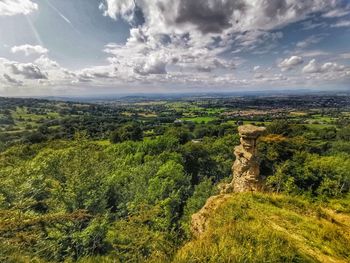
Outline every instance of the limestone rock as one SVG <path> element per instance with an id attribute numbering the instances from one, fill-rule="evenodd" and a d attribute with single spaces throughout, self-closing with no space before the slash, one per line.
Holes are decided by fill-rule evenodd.
<path id="1" fill-rule="evenodd" d="M 233 179 L 230 185 L 223 188 L 221 193 L 227 193 L 227 190 L 233 189 L 234 192 L 256 191 L 261 188 L 261 180 L 260 175 L 259 162 L 256 156 L 257 152 L 256 142 L 259 136 L 264 132 L 266 128 L 262 127 L 258 127 L 253 125 L 244 125 L 238 127 L 238 131 L 240 136 L 240 145 L 235 147 L 234 154 L 236 159 L 232 167 L 233 173 Z"/>
<path id="2" fill-rule="evenodd" d="M 192 233 L 196 236 L 198 236 L 204 232 L 208 227 L 208 220 L 213 212 L 214 211 L 232 195 L 225 194 L 214 196 L 213 196 L 208 199 L 206 203 L 203 207 L 199 212 L 192 215 L 191 225 L 191 229 Z"/>

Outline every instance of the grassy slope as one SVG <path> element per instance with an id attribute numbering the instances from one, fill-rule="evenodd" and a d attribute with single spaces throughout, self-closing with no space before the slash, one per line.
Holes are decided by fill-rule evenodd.
<path id="1" fill-rule="evenodd" d="M 244 194 L 235 194 L 213 211 L 206 230 L 198 239 L 194 239 L 186 244 L 177 253 L 174 262 L 307 262 L 350 262 L 350 202 L 328 204 L 327 207 L 314 204 L 299 198 L 280 195 L 256 194 L 248 193 Z"/>

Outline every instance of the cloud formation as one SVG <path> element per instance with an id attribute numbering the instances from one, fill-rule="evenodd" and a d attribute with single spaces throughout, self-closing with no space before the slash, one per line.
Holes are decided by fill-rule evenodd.
<path id="1" fill-rule="evenodd" d="M 46 74 L 43 72 L 41 70 L 37 65 L 30 63 L 8 63 L 7 65 L 11 70 L 13 74 L 18 75 L 22 75 L 24 78 L 29 79 L 47 79 L 47 74 Z"/>
<path id="2" fill-rule="evenodd" d="M 275 0 L 265 1 L 243 0 L 231 1 L 233 0 L 106 0 L 102 6 L 106 14 L 115 19 L 120 17 L 128 21 L 132 21 L 135 17 L 138 10 L 142 12 L 148 28 L 152 31 L 157 28 L 159 33 L 182 33 L 192 31 L 199 31 L 202 33 L 221 33 L 226 29 L 230 29 L 229 31 L 243 32 L 249 30 L 268 30 L 293 22 L 303 19 L 307 15 L 314 12 L 323 11 L 327 11 L 332 7 L 336 7 L 336 1 L 330 0 Z"/>
<path id="3" fill-rule="evenodd" d="M 319 43 L 324 37 L 323 35 L 312 35 L 303 40 L 298 42 L 296 45 L 297 48 L 299 48 L 303 49 L 315 44 Z"/>
<path id="4" fill-rule="evenodd" d="M 9 16 L 18 15 L 20 14 L 27 15 L 32 12 L 37 10 L 38 9 L 38 5 L 30 0 L 1 0 L 0 3 L 0 16 Z"/>
<path id="5" fill-rule="evenodd" d="M 308 64 L 304 66 L 303 70 L 303 73 L 317 73 L 336 72 L 341 72 L 345 70 L 347 68 L 343 65 L 340 65 L 336 63 L 332 62 L 327 62 L 321 65 L 318 64 L 315 59 L 311 59 Z"/>
<path id="6" fill-rule="evenodd" d="M 330 11 L 338 7 L 338 2 L 334 0 L 273 0 L 267 1 L 247 0 L 104 0 L 100 6 L 106 16 L 116 19 L 123 19 L 131 24 L 130 35 L 125 45 L 117 44 L 108 44 L 104 50 L 109 56 L 108 61 L 118 69 L 118 73 L 124 77 L 128 77 L 128 81 L 164 81 L 209 82 L 226 80 L 228 83 L 236 77 L 231 76 L 243 60 L 226 54 L 252 50 L 257 55 L 272 52 L 274 45 L 284 36 L 278 29 L 295 22 L 300 21 L 317 12 L 330 15 Z M 301 56 L 295 55 L 280 62 L 278 66 L 282 72 L 287 72 L 302 64 L 303 60 Z M 312 36 L 297 44 L 297 48 L 306 48 L 321 41 L 323 36 Z M 280 80 L 286 77 L 266 76 L 259 74 L 258 81 Z M 219 73 L 230 77 L 215 76 Z M 205 78 L 209 75 L 213 76 L 209 81 Z"/>
<path id="7" fill-rule="evenodd" d="M 113 87 L 124 88 L 139 86 L 146 87 L 181 87 L 191 89 L 195 87 L 214 89 L 227 87 L 232 88 L 300 86 L 310 85 L 327 80 L 335 79 L 348 81 L 350 73 L 345 60 L 348 56 L 346 47 L 336 54 L 328 42 L 332 42 L 333 32 L 343 32 L 347 26 L 349 7 L 341 4 L 343 0 L 100 0 L 100 19 L 109 22 L 102 14 L 116 20 L 125 20 L 118 25 L 130 32 L 124 34 L 118 43 L 108 43 L 99 41 L 92 49 L 97 49 L 88 59 L 79 61 L 80 68 L 68 69 L 59 65 L 72 65 L 73 61 L 66 47 L 60 48 L 45 40 L 47 47 L 19 43 L 9 50 L 18 55 L 4 54 L 15 58 L 19 61 L 0 59 L 0 85 L 19 85 L 36 87 L 95 88 Z M 7 10 L 11 9 L 12 14 L 28 14 L 39 8 L 42 1 L 32 0 L 0 1 L 0 5 L 6 2 Z M 65 26 L 73 24 L 64 5 L 59 5 L 60 9 L 55 8 L 55 1 L 48 2 L 51 10 Z M 46 47 L 55 49 L 52 53 L 56 55 L 54 60 Z M 32 7 L 24 5 L 13 8 L 20 3 L 33 3 Z M 79 36 L 84 37 L 86 32 L 82 30 Z M 75 32 L 81 29 L 77 22 Z M 105 57 L 105 62 L 101 64 L 101 57 Z M 8 53 L 8 45 L 3 50 Z M 110 37 L 102 41 L 110 41 Z M 58 51 L 63 53 L 57 57 Z M 8 19 L 23 19 L 20 17 Z M 304 66 L 305 59 L 308 63 Z"/>
<path id="8" fill-rule="evenodd" d="M 282 71 L 290 70 L 303 63 L 304 62 L 302 58 L 299 56 L 292 56 L 289 58 L 287 58 L 282 61 L 278 66 L 280 67 Z"/>
<path id="9" fill-rule="evenodd" d="M 35 45 L 23 44 L 25 45 L 16 46 L 12 47 L 11 50 L 12 53 L 18 53 L 22 52 L 27 56 L 35 54 L 47 54 L 49 50 L 39 45 Z"/>
<path id="10" fill-rule="evenodd" d="M 332 25 L 330 26 L 333 27 L 337 28 L 344 27 L 350 27 L 350 20 L 341 20 Z"/>
<path id="11" fill-rule="evenodd" d="M 23 83 L 23 81 L 17 80 L 14 78 L 13 78 L 7 74 L 5 73 L 4 72 L 3 77 L 7 83 L 21 86 Z"/>

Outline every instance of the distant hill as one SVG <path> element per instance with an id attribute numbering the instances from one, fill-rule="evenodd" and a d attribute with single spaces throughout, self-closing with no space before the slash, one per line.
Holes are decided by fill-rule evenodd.
<path id="1" fill-rule="evenodd" d="M 350 202 L 345 200 L 342 204 L 329 203 L 327 207 L 322 207 L 302 199 L 288 196 L 257 193 L 248 193 L 244 194 L 235 194 L 229 197 L 223 196 L 226 201 L 220 202 L 208 218 L 208 225 L 203 234 L 184 245 L 178 252 L 174 262 L 326 262 L 350 262 Z"/>

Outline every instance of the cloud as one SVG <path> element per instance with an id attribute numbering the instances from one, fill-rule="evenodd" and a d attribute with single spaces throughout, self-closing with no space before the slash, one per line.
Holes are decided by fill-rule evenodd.
<path id="1" fill-rule="evenodd" d="M 88 77 L 92 80 L 104 77 L 103 74 L 103 67 L 96 67 L 75 72 L 69 70 L 62 67 L 55 61 L 45 55 L 44 54 L 31 63 L 23 63 L 16 61 L 11 61 L 4 58 L 0 58 L 0 74 L 6 82 L 7 84 L 20 85 L 31 87 L 36 87 L 41 85 L 53 87 L 70 85 L 74 81 L 81 79 L 87 79 Z"/>
<path id="2" fill-rule="evenodd" d="M 27 56 L 35 54 L 47 54 L 49 50 L 39 45 L 34 45 L 24 44 L 26 45 L 16 46 L 12 47 L 11 50 L 12 53 L 17 53 L 22 52 Z"/>
<path id="3" fill-rule="evenodd" d="M 316 65 L 316 61 L 317 60 L 313 59 L 306 65 L 305 65 L 302 71 L 304 72 L 302 73 L 315 73 L 319 72 L 319 68 L 317 64 Z"/>
<path id="4" fill-rule="evenodd" d="M 142 13 L 149 28 L 156 28 L 163 33 L 187 31 L 196 30 L 202 33 L 220 33 L 229 28 L 242 32 L 249 30 L 269 30 L 293 22 L 303 19 L 307 15 L 311 13 L 325 10 L 326 11 L 335 6 L 335 1 L 331 0 L 280 0 L 260 1 L 238 0 L 234 1 L 230 0 L 106 0 L 100 7 L 105 10 L 105 14 L 115 19 L 120 18 L 130 21 L 135 18 L 138 8 Z"/>
<path id="5" fill-rule="evenodd" d="M 328 27 L 328 23 L 322 20 L 321 22 L 317 21 L 317 22 L 311 19 L 301 23 L 302 27 L 301 29 L 304 30 L 314 30 L 322 28 L 326 28 Z"/>
<path id="6" fill-rule="evenodd" d="M 342 59 L 350 59 L 350 53 L 342 53 L 342 55 L 341 53 L 339 57 Z"/>
<path id="7" fill-rule="evenodd" d="M 99 66 L 88 68 L 86 68 L 75 74 L 76 79 L 73 81 L 78 82 L 90 82 L 94 80 L 101 79 L 111 79 L 119 77 L 117 75 L 118 71 L 117 67 L 116 67 L 112 65 L 108 66 Z"/>
<path id="8" fill-rule="evenodd" d="M 77 76 L 80 80 L 90 84 L 111 79 L 115 82 L 148 85 L 182 85 L 190 87 L 194 85 L 202 86 L 253 85 L 259 85 L 263 83 L 283 83 L 287 79 L 291 80 L 294 73 L 291 69 L 295 68 L 303 63 L 302 49 L 306 48 L 319 42 L 323 36 L 317 35 L 305 39 L 296 45 L 300 50 L 291 53 L 293 56 L 282 61 L 278 64 L 279 68 L 271 68 L 268 64 L 247 73 L 245 68 L 253 68 L 253 65 L 243 65 L 246 61 L 238 56 L 248 53 L 260 56 L 278 51 L 278 46 L 284 36 L 282 32 L 284 27 L 295 22 L 305 23 L 308 19 L 322 15 L 339 8 L 339 0 L 272 0 L 266 1 L 246 0 L 105 0 L 99 6 L 106 16 L 116 19 L 122 19 L 130 23 L 130 35 L 125 44 L 109 44 L 105 46 L 104 51 L 108 56 L 109 68 L 117 67 L 118 71 L 99 75 L 108 78 L 102 78 L 95 76 L 89 71 L 80 72 Z M 321 51 L 308 51 L 310 56 Z M 322 25 L 316 26 L 325 27 L 321 19 Z M 286 72 L 281 76 L 280 71 Z"/>
<path id="9" fill-rule="evenodd" d="M 61 67 L 58 62 L 50 59 L 48 50 L 43 47 L 27 45 L 13 47 L 13 53 L 21 52 L 29 58 L 22 58 L 33 63 L 24 63 L 8 61 L 5 70 L 0 67 L 0 77 L 4 81 L 3 73 L 15 80 L 23 81 L 24 85 L 47 85 L 44 87 L 91 87 L 142 86 L 201 87 L 211 86 L 216 87 L 242 87 L 253 85 L 261 87 L 266 84 L 286 85 L 297 82 L 302 83 L 305 79 L 314 78 L 316 74 L 299 74 L 291 69 L 302 68 L 304 59 L 330 55 L 333 49 L 325 51 L 309 48 L 318 43 L 324 36 L 317 33 L 329 29 L 331 23 L 336 24 L 343 14 L 337 0 L 170 0 L 102 0 L 100 7 L 106 16 L 127 21 L 130 25 L 130 35 L 124 44 L 107 44 L 103 50 L 107 56 L 106 64 L 102 66 L 93 66 L 73 71 Z M 297 37 L 288 35 L 304 27 L 304 29 L 317 28 L 316 34 L 305 36 L 305 31 Z M 317 70 L 326 70 L 338 73 L 342 71 L 331 71 L 338 66 L 330 65 L 316 64 Z M 276 63 L 270 64 L 283 52 L 285 57 Z M 52 6 L 67 23 L 72 24 L 70 20 Z M 5 3 L 22 2 L 14 0 Z M 39 55 L 31 60 L 33 54 Z M 35 0 L 25 2 L 40 2 Z M 254 66 L 260 64 L 260 68 Z"/>
<path id="10" fill-rule="evenodd" d="M 134 69 L 136 73 L 138 73 L 142 75 L 157 74 L 166 74 L 167 72 L 166 70 L 167 60 L 164 56 L 154 53 L 144 62 L 146 63 L 139 65 Z"/>
<path id="11" fill-rule="evenodd" d="M 280 67 L 282 71 L 285 71 L 290 70 L 303 63 L 303 59 L 299 56 L 292 56 L 289 58 L 287 58 L 280 62 L 278 66 Z"/>
<path id="12" fill-rule="evenodd" d="M 323 35 L 312 35 L 314 36 L 307 37 L 307 38 L 303 40 L 298 42 L 296 45 L 297 48 L 299 48 L 303 49 L 315 44 L 319 43 L 324 37 Z"/>
<path id="13" fill-rule="evenodd" d="M 130 38 L 126 46 L 130 46 L 131 40 L 150 44 L 151 48 L 159 48 L 170 43 L 175 43 L 189 47 L 200 48 L 214 48 L 219 47 L 223 51 L 241 46 L 250 50 L 255 49 L 259 46 L 266 46 L 259 53 L 264 54 L 275 47 L 269 43 L 277 42 L 283 36 L 282 32 L 270 32 L 288 24 L 305 19 L 308 15 L 317 12 L 325 12 L 337 6 L 334 0 L 273 0 L 267 1 L 233 0 L 105 0 L 100 6 L 104 13 L 114 19 L 123 19 L 134 25 L 132 21 L 137 20 L 144 21 L 130 30 Z M 159 37 L 167 40 L 163 43 L 159 42 Z"/>
<path id="14" fill-rule="evenodd" d="M 14 78 L 13 78 L 7 74 L 5 73 L 4 72 L 3 77 L 7 82 L 7 83 L 15 85 L 19 85 L 19 86 L 23 85 L 23 82 L 19 80 L 17 80 Z"/>
<path id="15" fill-rule="evenodd" d="M 257 55 L 267 54 L 273 51 L 283 37 L 282 28 L 292 23 L 304 20 L 314 13 L 325 13 L 338 7 L 337 1 L 331 0 L 277 0 L 263 1 L 241 0 L 105 0 L 99 5 L 105 15 L 115 19 L 123 19 L 131 24 L 130 35 L 125 44 L 107 44 L 104 50 L 109 56 L 108 60 L 110 64 L 118 68 L 118 73 L 112 76 L 119 81 L 134 82 L 185 83 L 212 83 L 214 79 L 219 82 L 218 75 L 231 75 L 240 68 L 243 59 L 234 57 L 241 52 L 250 52 Z M 302 58 L 295 53 L 294 57 L 281 62 L 279 66 L 282 71 L 287 71 L 303 63 Z M 320 35 L 309 39 L 305 39 L 305 43 L 299 43 L 299 47 L 305 47 L 317 42 Z M 83 81 L 91 81 L 91 74 L 84 75 Z M 276 76 L 269 78 L 264 76 L 258 79 L 276 79 Z M 233 83 L 237 83 L 237 79 L 234 79 Z"/>
<path id="16" fill-rule="evenodd" d="M 334 9 L 327 12 L 323 14 L 323 17 L 327 18 L 331 18 L 342 17 L 350 14 L 350 5 L 347 5 L 349 6 Z"/>
<path id="17" fill-rule="evenodd" d="M 43 55 L 34 61 L 34 63 L 46 69 L 59 69 L 60 67 L 60 66 L 57 62 L 52 60 L 45 55 Z"/>
<path id="18" fill-rule="evenodd" d="M 345 70 L 346 68 L 345 66 L 332 62 L 327 62 L 321 65 L 318 64 L 315 59 L 311 59 L 308 64 L 303 67 L 302 72 L 305 73 L 310 74 L 314 73 L 318 73 L 337 72 L 341 72 Z"/>
<path id="19" fill-rule="evenodd" d="M 300 56 L 305 57 L 311 57 L 326 56 L 330 55 L 330 53 L 322 50 L 310 50 L 306 51 L 300 51 L 294 52 Z"/>
<path id="20" fill-rule="evenodd" d="M 27 15 L 34 11 L 38 10 L 38 5 L 30 0 L 1 0 L 0 3 L 0 16 L 9 16 L 18 15 L 20 14 Z"/>
<path id="21" fill-rule="evenodd" d="M 32 63 L 24 63 L 12 62 L 8 62 L 4 65 L 7 66 L 11 70 L 13 74 L 22 76 L 26 79 L 47 79 L 48 77 L 46 73 L 41 71 L 41 69 L 36 65 Z"/>
<path id="22" fill-rule="evenodd" d="M 336 27 L 334 28 L 341 27 L 350 27 L 350 20 L 341 20 L 336 23 L 332 25 L 330 26 L 332 27 Z"/>

